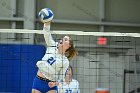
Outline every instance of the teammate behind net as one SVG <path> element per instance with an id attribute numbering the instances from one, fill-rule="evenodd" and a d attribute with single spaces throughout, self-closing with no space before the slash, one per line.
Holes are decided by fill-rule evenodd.
<path id="1" fill-rule="evenodd" d="M 60 79 L 60 83 L 58 89 L 59 90 L 58 93 L 80 93 L 79 82 L 76 80 L 72 78 L 73 73 L 73 69 L 72 66 L 69 66 L 69 69 L 66 74 L 65 81 L 61 80 Z"/>

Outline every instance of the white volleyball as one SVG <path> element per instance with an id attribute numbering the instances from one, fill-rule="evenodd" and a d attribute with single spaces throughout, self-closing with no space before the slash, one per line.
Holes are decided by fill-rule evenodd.
<path id="1" fill-rule="evenodd" d="M 54 15 L 52 11 L 53 10 L 51 10 L 48 8 L 44 8 L 43 10 L 42 8 L 38 15 L 40 19 L 43 23 L 51 21 L 53 19 Z"/>

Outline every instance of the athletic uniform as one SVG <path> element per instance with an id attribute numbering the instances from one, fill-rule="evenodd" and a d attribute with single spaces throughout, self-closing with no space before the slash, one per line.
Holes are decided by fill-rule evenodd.
<path id="1" fill-rule="evenodd" d="M 76 80 L 74 79 L 73 78 L 69 84 L 67 84 L 64 80 L 64 83 L 61 79 L 58 89 L 58 93 L 80 93 L 79 84 L 80 83 Z"/>
<path id="2" fill-rule="evenodd" d="M 42 60 L 37 62 L 37 64 L 36 64 L 39 69 L 40 73 L 41 71 L 42 73 L 46 78 L 48 80 L 45 80 L 44 84 L 41 81 L 40 84 L 37 84 L 34 82 L 38 81 L 37 78 L 41 80 L 42 80 L 42 78 L 38 76 L 34 79 L 33 88 L 34 89 L 36 89 L 42 92 L 43 93 L 45 93 L 49 91 L 50 90 L 57 90 L 57 87 L 56 86 L 52 88 L 49 88 L 48 83 L 50 81 L 57 81 L 61 79 L 63 80 L 65 79 L 66 71 L 67 71 L 69 66 L 69 62 L 66 56 L 64 55 L 59 54 L 58 51 L 57 46 L 58 42 L 55 42 L 52 37 L 51 34 L 51 33 L 46 34 L 44 35 L 46 43 L 47 43 L 47 49 L 46 53 L 42 59 Z M 43 31 L 48 31 L 50 32 L 49 27 L 47 28 L 48 27 L 44 27 Z M 42 83 L 42 87 L 41 84 L 41 82 Z M 43 87 L 44 86 L 44 89 Z"/>

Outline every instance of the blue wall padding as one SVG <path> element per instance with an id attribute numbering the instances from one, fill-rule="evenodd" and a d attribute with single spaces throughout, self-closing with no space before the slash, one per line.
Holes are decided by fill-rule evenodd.
<path id="1" fill-rule="evenodd" d="M 36 63 L 37 61 L 42 59 L 43 55 L 45 54 L 46 48 L 42 45 L 33 45 L 9 44 L 0 44 L 0 92 L 5 92 L 22 93 L 31 93 L 32 85 L 32 83 L 37 71 Z"/>

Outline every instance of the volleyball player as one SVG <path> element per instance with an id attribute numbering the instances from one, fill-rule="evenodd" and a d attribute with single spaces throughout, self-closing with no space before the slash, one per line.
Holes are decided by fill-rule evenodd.
<path id="1" fill-rule="evenodd" d="M 68 69 L 69 65 L 69 60 L 73 59 L 76 55 L 77 54 L 74 46 L 73 43 L 72 39 L 68 36 L 64 36 L 59 42 L 55 42 L 52 37 L 51 34 L 50 27 L 51 21 L 46 22 L 45 20 L 44 24 L 44 28 L 43 31 L 46 31 L 50 33 L 44 35 L 47 46 L 47 48 L 46 53 L 42 59 L 43 60 L 38 61 L 36 65 L 37 65 L 38 69 L 38 71 L 36 77 L 34 79 L 32 89 L 32 93 L 57 93 L 58 89 L 57 87 L 59 84 L 58 80 L 62 79 L 63 80 L 65 79 L 66 73 Z"/>
<path id="2" fill-rule="evenodd" d="M 57 93 L 80 93 L 79 82 L 76 80 L 72 78 L 73 72 L 73 70 L 71 66 L 69 66 L 69 69 L 66 74 L 65 81 L 61 80 L 60 81 L 59 87 L 58 88 L 59 92 Z"/>

